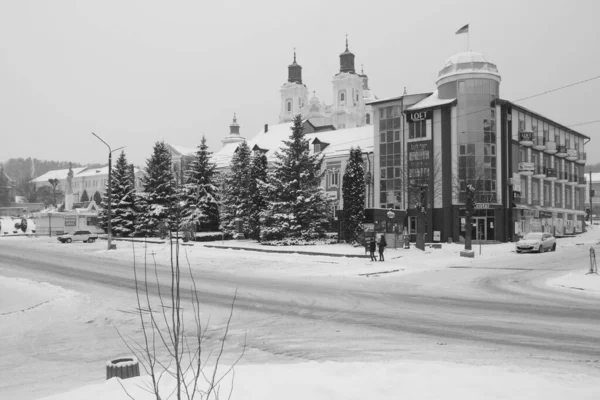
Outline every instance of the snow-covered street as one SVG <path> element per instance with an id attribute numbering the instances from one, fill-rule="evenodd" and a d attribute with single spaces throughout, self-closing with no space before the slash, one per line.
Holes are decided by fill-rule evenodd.
<path id="1" fill-rule="evenodd" d="M 600 397 L 600 352 L 597 348 L 600 288 L 598 275 L 585 275 L 589 267 L 589 248 L 599 243 L 599 228 L 579 237 L 560 239 L 556 253 L 516 255 L 513 244 L 486 245 L 474 247 L 476 259 L 459 258 L 460 245 L 444 244 L 442 249 L 388 249 L 385 262 L 371 262 L 366 258 L 301 255 L 293 251 L 361 255 L 365 250 L 344 245 L 332 245 L 276 248 L 289 254 L 226 249 L 231 246 L 267 249 L 249 242 L 212 242 L 190 246 L 180 246 L 180 257 L 185 266 L 188 260 L 198 284 L 204 319 L 211 318 L 207 346 L 215 346 L 223 329 L 234 292 L 238 292 L 224 363 L 232 363 L 240 353 L 246 337 L 247 351 L 236 369 L 234 398 L 356 398 L 368 395 L 382 399 L 404 397 L 413 399 L 446 398 L 574 398 L 583 399 Z M 152 268 L 156 260 L 161 281 L 166 274 L 171 252 L 168 244 L 117 243 L 117 250 L 106 251 L 106 242 L 61 244 L 53 238 L 14 237 L 0 239 L 0 372 L 0 397 L 28 399 L 54 395 L 53 399 L 98 398 L 128 398 L 114 380 L 104 382 L 104 364 L 109 359 L 129 353 L 118 334 L 137 340 L 141 336 L 136 308 L 132 263 L 134 253 L 138 272 L 142 271 L 144 255 Z M 143 377 L 125 381 L 130 386 Z M 190 294 L 186 280 L 184 297 Z"/>

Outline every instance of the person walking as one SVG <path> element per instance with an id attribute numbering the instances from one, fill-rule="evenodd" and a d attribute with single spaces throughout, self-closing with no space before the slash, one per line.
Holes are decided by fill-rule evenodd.
<path id="1" fill-rule="evenodd" d="M 379 259 L 379 261 L 384 261 L 384 250 L 387 245 L 384 234 L 382 234 L 378 243 Z"/>
<path id="2" fill-rule="evenodd" d="M 370 253 L 371 261 L 377 261 L 377 259 L 375 255 L 376 245 L 375 238 L 371 238 L 369 245 L 369 249 Z"/>

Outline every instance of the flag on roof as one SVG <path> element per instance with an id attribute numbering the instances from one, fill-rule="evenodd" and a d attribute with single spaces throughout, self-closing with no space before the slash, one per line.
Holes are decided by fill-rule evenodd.
<path id="1" fill-rule="evenodd" d="M 457 31 L 456 34 L 461 34 L 470 32 L 469 31 L 469 24 L 466 24 Z"/>

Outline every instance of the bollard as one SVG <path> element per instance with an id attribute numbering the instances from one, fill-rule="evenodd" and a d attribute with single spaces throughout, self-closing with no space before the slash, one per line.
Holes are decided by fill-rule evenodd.
<path id="1" fill-rule="evenodd" d="M 596 262 L 595 251 L 593 247 L 591 247 L 590 250 L 590 268 L 588 273 L 586 274 L 597 274 L 597 266 Z"/>

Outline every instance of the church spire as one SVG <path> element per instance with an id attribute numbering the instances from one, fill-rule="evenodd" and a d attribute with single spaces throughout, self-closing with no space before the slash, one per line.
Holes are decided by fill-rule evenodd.
<path id="1" fill-rule="evenodd" d="M 294 47 L 294 55 L 293 62 L 292 64 L 288 66 L 288 82 L 293 83 L 297 83 L 302 84 L 302 68 L 296 61 L 296 50 Z"/>
<path id="2" fill-rule="evenodd" d="M 233 117 L 233 121 L 231 125 L 230 126 L 230 135 L 239 135 L 240 126 L 237 122 L 236 113 L 234 113 Z"/>
<path id="3" fill-rule="evenodd" d="M 346 33 L 346 47 L 344 52 L 339 56 L 340 58 L 340 72 L 356 73 L 355 72 L 354 61 L 355 55 L 349 51 L 348 44 L 348 38 Z"/>

